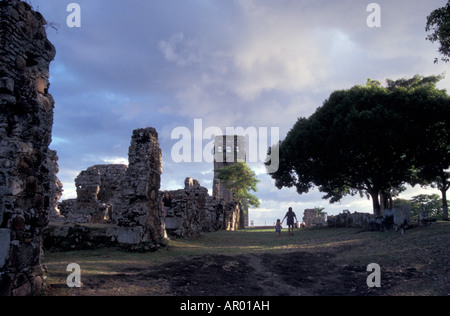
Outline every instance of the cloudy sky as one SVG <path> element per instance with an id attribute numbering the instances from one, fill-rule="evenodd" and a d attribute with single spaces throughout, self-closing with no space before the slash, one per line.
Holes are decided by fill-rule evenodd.
<path id="1" fill-rule="evenodd" d="M 212 189 L 212 163 L 175 163 L 171 150 L 180 140 L 171 138 L 173 131 L 180 127 L 192 132 L 192 144 L 203 136 L 194 132 L 194 119 L 201 120 L 200 134 L 209 128 L 225 131 L 227 127 L 268 129 L 270 143 L 270 127 L 278 128 L 282 140 L 298 118 L 310 116 L 333 91 L 365 83 L 367 78 L 382 80 L 444 73 L 450 65 L 433 63 L 438 46 L 425 40 L 426 18 L 431 11 L 446 4 L 446 0 L 378 0 L 381 10 L 381 27 L 370 28 L 367 24 L 369 0 L 143 0 L 77 0 L 81 10 L 81 27 L 70 28 L 67 24 L 67 6 L 74 1 L 58 0 L 29 0 L 57 30 L 48 27 L 48 36 L 57 49 L 57 55 L 51 66 L 50 91 L 56 102 L 52 149 L 58 151 L 60 171 L 59 176 L 64 185 L 64 199 L 75 197 L 74 179 L 79 172 L 95 164 L 126 163 L 132 131 L 137 128 L 154 127 L 158 130 L 164 160 L 162 189 L 179 189 L 187 176 L 198 179 L 204 187 Z M 304 209 L 322 206 L 331 215 L 346 209 L 371 212 L 371 201 L 357 197 L 344 199 L 341 203 L 332 205 L 321 199 L 322 194 L 316 191 L 301 196 L 291 189 L 277 190 L 260 163 L 251 163 L 261 181 L 257 195 L 261 201 L 261 209 L 250 211 L 250 218 L 256 225 L 273 224 L 291 205 L 301 218 Z M 401 197 L 408 198 L 422 191 L 418 188 L 409 190 Z M 449 88 L 450 78 L 439 83 L 441 88 Z M 257 148 L 264 150 L 266 139 L 260 138 Z M 440 193 L 430 189 L 428 193 Z"/>

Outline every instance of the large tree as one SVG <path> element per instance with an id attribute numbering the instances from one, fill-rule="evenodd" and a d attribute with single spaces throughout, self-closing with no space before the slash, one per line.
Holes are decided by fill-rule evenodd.
<path id="1" fill-rule="evenodd" d="M 413 78 L 388 82 L 388 87 L 383 87 L 380 82 L 369 80 L 365 86 L 356 86 L 348 90 L 335 91 L 310 118 L 300 118 L 284 140 L 279 144 L 280 160 L 280 169 L 272 175 L 278 188 L 295 186 L 300 194 L 307 193 L 313 186 L 317 186 L 331 202 L 339 201 L 343 196 L 359 194 L 372 197 L 374 214 L 380 215 L 381 211 L 379 195 L 388 194 L 406 182 L 411 183 L 417 176 L 417 168 L 419 164 L 426 165 L 426 159 L 416 157 L 417 151 L 426 138 L 420 133 L 440 121 L 448 127 L 448 117 L 442 117 L 443 112 L 442 107 L 448 107 L 448 98 L 445 92 L 435 88 L 439 77 L 423 77 L 417 76 Z"/>
<path id="2" fill-rule="evenodd" d="M 415 96 L 418 102 L 403 114 L 405 118 L 409 119 L 410 125 L 407 130 L 409 135 L 404 139 L 409 141 L 409 147 L 412 154 L 414 169 L 414 173 L 408 182 L 413 185 L 417 184 L 424 185 L 430 185 L 437 188 L 441 191 L 442 201 L 443 219 L 448 221 L 448 206 L 446 193 L 450 187 L 450 173 L 448 170 L 450 166 L 450 105 L 446 92 L 436 89 L 436 85 L 444 76 L 432 76 L 428 77 L 416 76 L 410 79 L 405 79 L 394 81 L 388 79 L 388 88 L 394 91 L 397 89 L 406 89 L 410 91 L 415 91 Z"/>
<path id="3" fill-rule="evenodd" d="M 427 18 L 426 32 L 433 32 L 427 36 L 427 40 L 440 43 L 439 52 L 442 55 L 441 60 L 445 62 L 449 62 L 450 52 L 450 2 L 449 0 L 445 7 L 434 10 Z M 438 63 L 438 58 L 436 58 L 434 63 Z"/>

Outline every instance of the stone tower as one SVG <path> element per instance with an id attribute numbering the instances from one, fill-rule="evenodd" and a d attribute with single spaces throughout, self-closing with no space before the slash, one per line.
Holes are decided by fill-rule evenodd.
<path id="1" fill-rule="evenodd" d="M 232 201 L 233 199 L 231 192 L 227 190 L 225 186 L 221 184 L 219 179 L 217 178 L 219 169 L 240 162 L 246 162 L 246 142 L 244 136 L 232 135 L 224 135 L 215 137 L 214 150 L 214 172 L 213 193 L 213 197 L 225 199 L 227 201 Z M 243 225 L 248 227 L 248 210 L 245 210 L 243 217 Z"/>
<path id="2" fill-rule="evenodd" d="M 48 92 L 49 84 L 49 65 L 55 55 L 55 48 L 47 39 L 45 28 L 46 22 L 42 15 L 35 11 L 25 2 L 14 0 L 2 0 L 0 4 L 0 296 L 20 296 L 38 294 L 42 291 L 44 280 L 42 241 L 43 230 L 48 225 L 50 208 L 55 201 L 56 166 L 57 154 L 49 149 L 52 133 L 54 100 Z"/>

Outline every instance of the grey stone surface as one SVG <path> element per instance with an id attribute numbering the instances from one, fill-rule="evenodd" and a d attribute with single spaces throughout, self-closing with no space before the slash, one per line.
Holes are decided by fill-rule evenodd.
<path id="1" fill-rule="evenodd" d="M 11 231 L 8 229 L 0 229 L 0 268 L 2 268 L 6 263 L 9 258 L 10 249 L 11 237 Z"/>
<path id="2" fill-rule="evenodd" d="M 42 231 L 47 226 L 50 213 L 56 199 L 57 189 L 56 165 L 57 157 L 55 152 L 49 149 L 52 136 L 54 101 L 48 90 L 49 84 L 49 66 L 55 55 L 55 48 L 47 39 L 45 28 L 46 22 L 40 13 L 36 12 L 25 1 L 3 0 L 0 4 L 0 148 L 0 186 L 1 198 L 0 205 L 2 212 L 0 224 L 2 228 L 10 231 L 10 246 L 7 245 L 7 239 L 2 241 L 2 260 L 7 262 L 0 269 L 1 278 L 0 287 L 1 295 L 26 295 L 39 294 L 42 288 L 43 273 L 42 254 Z M 5 259 L 9 247 L 9 260 Z"/>
<path id="3" fill-rule="evenodd" d="M 117 227 L 116 232 L 117 237 L 117 241 L 121 244 L 126 245 L 136 245 L 142 242 L 143 240 L 144 230 L 142 226 L 139 226 L 135 227 Z"/>

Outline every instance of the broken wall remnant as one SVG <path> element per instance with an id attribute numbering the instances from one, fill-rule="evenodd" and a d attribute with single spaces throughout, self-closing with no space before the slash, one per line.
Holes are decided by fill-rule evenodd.
<path id="1" fill-rule="evenodd" d="M 121 217 L 122 185 L 127 169 L 127 165 L 95 165 L 80 173 L 75 180 L 77 192 L 77 198 L 62 201 L 59 205 L 60 215 L 63 217 L 55 221 L 64 221 L 74 223 L 117 223 L 117 219 Z"/>
<path id="2" fill-rule="evenodd" d="M 49 217 L 50 221 L 59 221 L 60 219 L 59 201 L 62 196 L 63 192 L 63 186 L 62 182 L 58 179 L 57 174 L 59 173 L 58 158 L 56 151 L 49 150 L 49 155 L 46 159 L 46 167 L 49 171 L 52 178 L 50 185 L 50 194 L 52 198 L 50 201 Z"/>
<path id="3" fill-rule="evenodd" d="M 144 244 L 155 245 L 161 244 L 164 237 L 163 222 L 163 218 L 159 194 L 162 170 L 162 158 L 161 149 L 158 140 L 158 132 L 153 128 L 134 130 L 129 151 L 129 166 L 126 172 L 122 185 L 122 216 L 118 221 L 118 228 L 117 230 L 119 243 L 132 248 L 139 247 Z"/>
<path id="4" fill-rule="evenodd" d="M 7 295 L 20 296 L 38 294 L 42 291 L 44 284 L 42 237 L 43 229 L 48 225 L 50 208 L 54 206 L 58 187 L 56 175 L 56 153 L 49 149 L 52 132 L 54 100 L 48 92 L 49 84 L 49 66 L 55 55 L 55 48 L 47 39 L 45 28 L 46 22 L 40 13 L 36 12 L 25 2 L 13 0 L 2 0 L 0 4 L 0 185 L 0 296 Z"/>
<path id="5" fill-rule="evenodd" d="M 340 214 L 335 216 L 328 216 L 327 221 L 328 227 L 347 227 L 360 228 L 364 230 L 377 231 L 388 231 L 392 230 L 404 232 L 405 229 L 411 226 L 411 221 L 410 208 L 408 204 L 404 204 L 399 207 L 391 209 L 386 209 L 382 211 L 382 216 L 377 216 L 373 214 L 356 212 L 352 214 L 347 210 Z"/>
<path id="6" fill-rule="evenodd" d="M 168 236 L 179 238 L 195 238 L 200 237 L 203 233 L 203 223 L 206 219 L 208 191 L 206 188 L 202 187 L 198 181 L 191 178 L 186 178 L 185 183 L 185 188 L 178 190 L 160 192 L 160 196 L 164 196 L 166 193 L 170 194 L 172 201 L 172 207 L 168 209 L 167 214 L 164 214 L 165 218 L 165 228 Z"/>
<path id="7" fill-rule="evenodd" d="M 304 212 L 303 220 L 303 224 L 305 228 L 318 227 L 325 226 L 326 224 L 325 216 L 319 214 L 317 210 L 315 209 L 306 209 Z"/>
<path id="8" fill-rule="evenodd" d="M 169 193 L 172 199 L 172 206 L 165 215 L 165 228 L 169 237 L 182 238 L 196 238 L 201 236 L 205 232 L 212 232 L 220 230 L 229 230 L 233 231 L 239 229 L 240 215 L 241 211 L 236 202 L 210 196 L 206 188 L 201 186 L 198 180 L 187 177 L 185 181 L 185 188 L 180 190 L 164 191 L 160 192 L 161 197 Z"/>
<path id="9" fill-rule="evenodd" d="M 197 180 L 186 177 L 184 189 L 163 192 L 159 191 L 162 171 L 162 159 L 158 141 L 158 134 L 154 128 L 134 130 L 129 151 L 129 165 L 97 165 L 82 171 L 75 180 L 77 191 L 77 198 L 62 201 L 59 205 L 59 216 L 56 222 L 101 224 L 105 223 L 118 225 L 113 236 L 120 244 L 138 248 L 143 243 L 157 243 L 164 237 L 166 231 L 171 237 L 180 238 L 195 238 L 200 236 L 205 232 L 211 232 L 221 230 L 239 230 L 242 226 L 242 217 L 243 211 L 239 204 L 232 197 L 230 192 L 219 194 L 220 197 L 210 196 L 207 189 L 201 186 Z M 173 207 L 164 219 L 161 205 L 163 193 L 171 193 L 173 201 Z M 245 154 L 245 148 L 238 151 Z"/>

